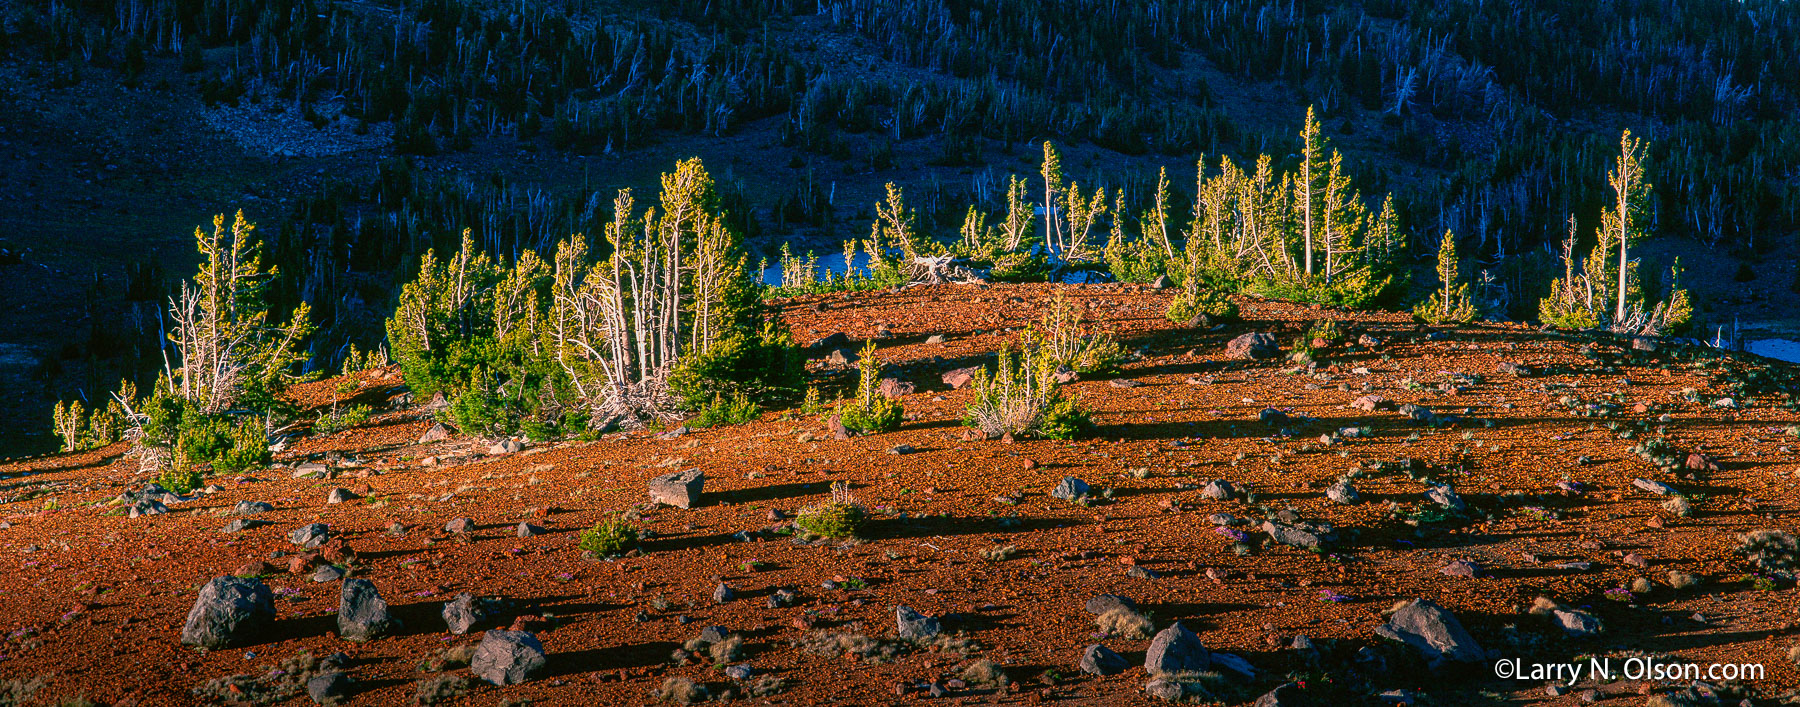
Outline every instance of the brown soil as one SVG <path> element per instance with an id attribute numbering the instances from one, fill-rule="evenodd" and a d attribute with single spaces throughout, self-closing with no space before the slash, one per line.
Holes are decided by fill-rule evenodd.
<path id="1" fill-rule="evenodd" d="M 1559 661 L 1621 649 L 1671 653 L 1696 662 L 1763 663 L 1769 674 L 1748 687 L 1770 697 L 1794 689 L 1792 582 L 1759 589 L 1734 551 L 1738 532 L 1794 526 L 1792 414 L 1759 404 L 1728 411 L 1710 405 L 1728 393 L 1670 354 L 1509 326 L 1455 327 L 1437 341 L 1399 315 L 1336 312 L 1246 299 L 1241 323 L 1208 333 L 1163 321 L 1169 293 L 1119 286 L 1061 288 L 1089 317 L 1143 354 L 1119 374 L 1136 388 L 1089 377 L 1071 388 L 1096 414 L 1097 430 L 1078 441 L 964 441 L 958 419 L 969 394 L 939 384 L 941 372 L 980 361 L 1046 309 L 1052 290 L 1042 286 L 942 286 L 863 295 L 805 297 L 780 304 L 797 338 L 808 342 L 839 331 L 857 340 L 888 327 L 879 355 L 920 386 L 903 400 L 909 420 L 897 432 L 833 442 L 817 419 L 772 410 L 756 423 L 663 439 L 642 430 L 488 456 L 489 439 L 412 444 L 431 423 L 422 409 L 393 409 L 350 431 L 302 439 L 276 457 L 283 464 L 341 456 L 335 480 L 293 480 L 287 468 L 213 481 L 224 489 L 142 520 L 106 515 L 106 502 L 144 480 L 123 447 L 0 465 L 0 551 L 5 557 L 0 677 L 49 681 L 39 697 L 83 694 L 109 703 L 190 704 L 194 687 L 219 676 L 262 673 L 298 651 L 350 654 L 362 705 L 409 704 L 425 657 L 477 637 L 448 635 L 438 614 L 442 602 L 462 590 L 513 602 L 501 623 L 529 615 L 551 657 L 548 674 L 520 687 L 475 686 L 463 700 L 477 705 L 529 698 L 540 704 L 641 704 L 670 675 L 725 688 L 730 681 L 704 660 L 674 666 L 669 654 L 707 625 L 743 634 L 745 663 L 787 681 L 785 692 L 742 700 L 756 704 L 888 704 L 923 696 L 894 687 L 950 678 L 978 657 L 997 662 L 1016 687 L 950 689 L 963 703 L 1148 704 L 1141 664 L 1111 678 L 1086 677 L 1072 668 L 1082 646 L 1100 641 L 1139 664 L 1149 641 L 1097 636 L 1083 602 L 1102 592 L 1132 597 L 1160 628 L 1180 619 L 1211 649 L 1245 656 L 1265 675 L 1246 689 L 1249 699 L 1305 667 L 1287 646 L 1295 635 L 1309 635 L 1326 653 L 1325 671 L 1341 681 L 1394 602 L 1426 596 L 1451 609 L 1494 654 Z M 405 623 L 400 635 L 358 645 L 335 637 L 336 586 L 289 574 L 269 575 L 281 619 L 256 646 L 205 653 L 178 646 L 178 631 L 199 585 L 251 561 L 293 552 L 285 533 L 307 522 L 327 522 L 359 555 L 354 574 L 372 580 Z M 809 655 L 793 644 L 817 629 L 892 637 L 897 604 L 911 605 L 979 644 L 974 654 L 918 649 L 881 664 Z M 642 505 L 648 477 L 696 465 L 708 474 L 704 506 L 642 511 L 643 555 L 608 561 L 583 559 L 578 532 L 609 513 Z M 1389 505 L 1419 509 L 1425 485 L 1397 474 L 1359 478 L 1362 505 L 1333 506 L 1322 491 L 1352 466 L 1403 458 L 1434 464 L 1479 513 L 1471 519 L 1405 524 Z M 1344 539 L 1329 555 L 1274 546 L 1240 557 L 1208 519 L 1217 512 L 1258 519 L 1284 508 L 1334 523 Z M 847 481 L 876 518 L 861 542 L 800 545 L 772 530 L 771 510 L 791 511 L 827 499 L 830 481 Z M 1485 690 L 1509 702 L 1550 701 L 1541 682 L 1497 682 L 1483 666 L 1432 674 L 1396 658 L 1372 685 L 1419 690 L 1443 704 L 1475 703 Z M 1338 319 L 1351 336 L 1323 352 L 1314 375 L 1286 361 L 1227 361 L 1224 342 L 1245 331 L 1275 332 L 1285 349 L 1313 319 Z M 1689 481 L 1654 469 L 1608 426 L 1664 416 L 1669 443 L 1717 458 L 1720 469 Z M 1538 595 L 1592 610 L 1608 627 L 1598 639 L 1570 639 L 1525 609 Z M 1445 429 L 1347 405 L 1367 391 L 1466 419 Z M 244 499 L 273 503 L 272 525 L 228 536 L 219 512 Z M 1632 479 L 1667 480 L 1696 499 L 1692 518 L 1672 517 Z M 1110 500 L 1082 507 L 1046 495 L 1066 475 L 1112 490 Z M 360 374 L 360 400 L 383 401 L 398 389 L 398 374 L 389 369 Z M 1202 500 L 1198 489 L 1218 477 L 1255 492 L 1254 502 Z M 1602 700 L 1641 705 L 1652 684 L 1624 680 L 1599 687 Z M 1577 417 L 1561 399 L 1602 402 L 1611 394 L 1621 409 L 1615 418 Z M 1603 596 L 1641 576 L 1656 588 L 1627 604 Z M 1487 576 L 1467 580 L 1438 572 L 1459 558 L 1479 562 Z M 327 405 L 337 380 L 294 391 L 309 406 Z M 1296 416 L 1289 437 L 1257 418 L 1269 406 Z M 1320 447 L 1320 434 L 1365 426 L 1374 436 Z M 782 586 L 799 591 L 796 607 L 766 608 L 766 596 Z M 444 522 L 467 515 L 479 524 L 472 536 L 445 535 Z M 1670 569 L 1701 576 L 1698 588 L 1670 589 Z M 326 491 L 343 485 L 366 498 L 327 506 Z M 1540 374 L 1518 378 L 1495 369 L 1502 360 L 1533 366 Z M 517 539 L 511 526 L 532 518 L 551 532 Z M 740 597 L 718 606 L 711 595 L 722 580 Z M 1555 493 L 1565 478 L 1588 487 L 1580 497 Z M 1351 345 L 1363 332 L 1383 340 L 1372 351 Z M 842 389 L 853 372 L 816 370 Z M 997 545 L 1016 548 L 1010 559 L 983 559 Z M 412 526 L 402 538 L 385 532 L 391 520 Z"/>

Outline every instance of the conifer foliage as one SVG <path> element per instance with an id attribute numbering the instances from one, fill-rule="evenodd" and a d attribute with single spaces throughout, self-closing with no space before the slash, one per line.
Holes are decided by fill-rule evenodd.
<path id="1" fill-rule="evenodd" d="M 1468 293 L 1468 284 L 1461 282 L 1454 233 L 1446 232 L 1439 247 L 1435 269 L 1440 284 L 1427 299 L 1415 308 L 1414 313 L 1419 319 L 1432 324 L 1467 323 L 1476 316 L 1477 310 Z"/>

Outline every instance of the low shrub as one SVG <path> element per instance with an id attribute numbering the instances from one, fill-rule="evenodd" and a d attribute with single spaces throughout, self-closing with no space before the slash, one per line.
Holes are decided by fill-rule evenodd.
<path id="1" fill-rule="evenodd" d="M 991 437 L 1006 435 L 1020 436 L 1030 434 L 1049 439 L 1071 439 L 1090 426 L 1092 421 L 1077 400 L 1064 396 L 1055 378 L 1056 370 L 1055 362 L 1042 348 L 1027 346 L 1016 358 L 1004 348 L 999 352 L 996 367 L 991 374 L 986 368 L 978 372 L 972 384 L 974 398 L 965 409 L 963 422 L 966 426 L 978 428 Z"/>
<path id="2" fill-rule="evenodd" d="M 598 522 L 580 534 L 579 548 L 600 557 L 621 555 L 636 547 L 640 539 L 640 531 L 620 516 L 614 515 Z"/>
<path id="3" fill-rule="evenodd" d="M 879 394 L 879 380 L 880 362 L 875 356 L 876 348 L 872 341 L 863 348 L 859 362 L 859 382 L 856 398 L 839 405 L 831 412 L 845 428 L 868 434 L 891 431 L 898 428 L 903 419 L 904 412 L 902 404 Z"/>
<path id="4" fill-rule="evenodd" d="M 690 422 L 690 426 L 703 428 L 744 424 L 756 420 L 761 411 L 760 407 L 740 392 L 728 401 L 721 395 L 715 395 L 713 402 L 700 409 L 697 415 Z"/>
<path id="5" fill-rule="evenodd" d="M 866 521 L 866 515 L 861 505 L 857 503 L 845 482 L 839 481 L 831 485 L 831 501 L 804 509 L 796 515 L 795 526 L 809 534 L 821 537 L 839 539 L 857 537 Z"/>

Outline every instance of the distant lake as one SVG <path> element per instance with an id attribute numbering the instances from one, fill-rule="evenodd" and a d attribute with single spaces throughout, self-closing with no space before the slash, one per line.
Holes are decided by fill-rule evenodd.
<path id="1" fill-rule="evenodd" d="M 818 278 L 822 279 L 828 274 L 840 277 L 846 270 L 842 251 L 835 253 L 820 254 L 817 264 Z M 765 285 L 782 286 L 782 274 L 779 259 L 772 259 L 768 268 L 763 271 L 762 278 Z M 868 264 L 868 255 L 859 250 L 852 262 L 857 271 L 866 273 Z"/>
<path id="2" fill-rule="evenodd" d="M 1748 352 L 1766 357 L 1789 362 L 1800 363 L 1800 341 L 1785 339 L 1776 338 L 1749 341 L 1745 347 Z"/>

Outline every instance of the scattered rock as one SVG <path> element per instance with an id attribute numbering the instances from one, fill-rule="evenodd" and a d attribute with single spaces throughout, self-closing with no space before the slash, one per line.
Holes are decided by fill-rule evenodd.
<path id="1" fill-rule="evenodd" d="M 914 453 L 918 450 L 910 445 L 902 444 L 888 449 L 886 453 L 893 455 L 905 455 Z"/>
<path id="2" fill-rule="evenodd" d="M 649 498 L 655 502 L 684 509 L 691 509 L 698 501 L 703 490 L 705 479 L 704 472 L 698 468 L 691 468 L 686 470 L 665 474 L 651 479 L 648 486 Z"/>
<path id="3" fill-rule="evenodd" d="M 441 613 L 450 633 L 458 635 L 466 634 L 471 628 L 488 617 L 488 609 L 487 602 L 478 599 L 468 592 L 460 592 L 450 601 L 445 603 Z"/>
<path id="4" fill-rule="evenodd" d="M 362 497 L 346 488 L 333 488 L 328 494 L 326 504 L 337 504 L 359 499 Z"/>
<path id="5" fill-rule="evenodd" d="M 1206 483 L 1200 492 L 1202 497 L 1207 499 L 1221 501 L 1229 500 L 1235 496 L 1237 492 L 1229 481 L 1216 479 Z"/>
<path id="6" fill-rule="evenodd" d="M 1326 489 L 1326 497 L 1334 503 L 1344 505 L 1354 505 L 1360 502 L 1360 494 L 1357 489 L 1346 480 L 1341 480 Z"/>
<path id="7" fill-rule="evenodd" d="M 1122 378 L 1114 378 L 1108 382 L 1112 387 L 1123 388 L 1134 388 L 1143 385 L 1134 379 Z"/>
<path id="8" fill-rule="evenodd" d="M 846 368 L 857 365 L 860 360 L 860 356 L 846 348 L 841 348 L 832 351 L 826 356 L 826 360 L 829 365 Z"/>
<path id="9" fill-rule="evenodd" d="M 317 705 L 334 705 L 348 698 L 355 687 L 355 681 L 342 671 L 331 671 L 316 675 L 307 680 L 306 687 L 308 695 Z"/>
<path id="10" fill-rule="evenodd" d="M 451 430 L 444 423 L 436 423 L 426 430 L 417 440 L 417 444 L 426 444 L 446 440 L 452 436 Z"/>
<path id="11" fill-rule="evenodd" d="M 736 598 L 735 590 L 727 584 L 721 583 L 715 589 L 712 596 L 715 602 L 719 604 L 729 603 Z"/>
<path id="12" fill-rule="evenodd" d="M 181 644 L 210 649 L 224 648 L 261 635 L 276 616 L 272 603 L 273 594 L 264 583 L 256 579 L 236 577 L 217 577 L 206 584 L 199 592 L 181 633 Z"/>
<path id="13" fill-rule="evenodd" d="M 944 334 L 934 334 L 926 338 L 924 343 L 933 345 L 946 343 L 947 339 Z"/>
<path id="14" fill-rule="evenodd" d="M 1386 408 L 1391 405 L 1389 401 L 1381 396 L 1375 395 L 1363 395 L 1351 402 L 1350 407 L 1354 409 L 1371 412 Z"/>
<path id="15" fill-rule="evenodd" d="M 1250 359 L 1255 360 L 1275 358 L 1280 355 L 1275 336 L 1268 333 L 1254 332 L 1241 335 L 1228 342 L 1225 352 L 1227 357 L 1237 359 Z"/>
<path id="16" fill-rule="evenodd" d="M 309 549 L 317 548 L 325 543 L 330 537 L 329 527 L 321 523 L 312 523 L 290 532 L 288 536 L 289 541 L 295 545 Z"/>
<path id="17" fill-rule="evenodd" d="M 446 523 L 443 529 L 445 533 L 454 534 L 467 534 L 472 532 L 477 528 L 474 519 L 464 517 L 454 519 Z"/>
<path id="18" fill-rule="evenodd" d="M 329 564 L 324 564 L 317 568 L 311 578 L 314 583 L 327 583 L 340 580 L 347 574 L 345 570 L 337 565 Z"/>
<path id="19" fill-rule="evenodd" d="M 493 444 L 488 450 L 488 455 L 498 455 L 516 453 L 523 450 L 523 444 L 517 440 L 509 438 L 505 438 Z"/>
<path id="20" fill-rule="evenodd" d="M 327 478 L 330 473 L 330 469 L 325 464 L 318 462 L 307 462 L 296 465 L 292 474 L 292 478 L 299 479 L 320 479 Z"/>
<path id="21" fill-rule="evenodd" d="M 938 619 L 923 615 L 909 607 L 903 605 L 896 607 L 895 612 L 898 634 L 902 639 L 919 640 L 929 639 L 938 635 L 941 631 Z"/>
<path id="22" fill-rule="evenodd" d="M 240 516 L 250 516 L 273 510 L 273 505 L 264 502 L 252 501 L 240 501 L 233 506 L 231 513 Z"/>
<path id="23" fill-rule="evenodd" d="M 387 604 L 370 581 L 365 579 L 346 579 L 341 586 L 337 623 L 339 636 L 346 640 L 357 641 L 368 641 L 385 635 L 398 626 L 398 621 L 391 616 Z"/>
<path id="24" fill-rule="evenodd" d="M 910 382 L 891 377 L 881 378 L 878 389 L 879 393 L 888 399 L 897 399 L 916 392 L 916 385 Z"/>
<path id="25" fill-rule="evenodd" d="M 1129 661 L 1118 653 L 1100 644 L 1094 644 L 1086 647 L 1078 661 L 1077 666 L 1080 671 L 1084 673 L 1101 676 L 1108 676 L 1122 672 L 1130 667 Z"/>
<path id="26" fill-rule="evenodd" d="M 1552 618 L 1566 635 L 1580 637 L 1592 636 L 1601 633 L 1604 629 L 1601 621 L 1591 614 L 1576 610 L 1558 609 L 1551 612 Z"/>
<path id="27" fill-rule="evenodd" d="M 1516 377 L 1529 377 L 1534 375 L 1534 370 L 1530 367 L 1516 362 L 1508 361 L 1500 361 L 1496 367 L 1500 372 L 1512 375 Z"/>
<path id="28" fill-rule="evenodd" d="M 1178 622 L 1155 635 L 1146 653 L 1145 670 L 1149 675 L 1204 671 L 1212 666 L 1212 656 L 1196 635 Z"/>
<path id="29" fill-rule="evenodd" d="M 143 516 L 168 514 L 168 507 L 160 501 L 149 499 L 135 501 L 129 508 L 128 514 L 130 518 L 138 518 Z"/>
<path id="30" fill-rule="evenodd" d="M 516 536 L 520 538 L 526 538 L 538 536 L 545 532 L 544 528 L 526 521 L 521 521 L 516 527 Z"/>
<path id="31" fill-rule="evenodd" d="M 484 635 L 471 660 L 470 669 L 474 675 L 495 685 L 501 686 L 524 683 L 530 679 L 547 664 L 547 657 L 541 643 L 533 634 L 522 631 L 489 630 Z"/>
<path id="32" fill-rule="evenodd" d="M 1290 419 L 1286 413 L 1276 408 L 1269 407 L 1264 409 L 1259 412 L 1259 419 L 1262 423 L 1274 426 L 1279 426 L 1287 424 Z"/>
<path id="33" fill-rule="evenodd" d="M 1461 511 L 1466 510 L 1468 504 L 1447 484 L 1437 484 L 1429 487 L 1424 495 L 1427 499 L 1445 508 L 1455 511 Z"/>
<path id="34" fill-rule="evenodd" d="M 1473 562 L 1464 560 L 1458 560 L 1449 563 L 1440 569 L 1440 573 L 1449 576 L 1468 578 L 1475 578 L 1480 576 L 1481 572 L 1479 565 Z"/>
<path id="35" fill-rule="evenodd" d="M 1632 481 L 1633 486 L 1653 494 L 1668 496 L 1679 496 L 1679 491 L 1668 484 L 1653 480 L 1642 478 L 1637 478 Z"/>
<path id="36" fill-rule="evenodd" d="M 1085 604 L 1084 609 L 1089 613 L 1096 616 L 1102 615 L 1115 610 L 1121 610 L 1135 612 L 1136 606 L 1134 601 L 1122 596 L 1111 594 L 1102 594 L 1089 599 Z"/>
<path id="37" fill-rule="evenodd" d="M 1075 502 L 1086 497 L 1091 489 L 1086 482 L 1074 477 L 1064 477 L 1050 493 L 1052 497 L 1066 501 Z"/>
<path id="38" fill-rule="evenodd" d="M 948 371 L 942 375 L 941 381 L 953 389 L 960 389 L 970 384 L 978 373 L 983 370 L 983 366 L 971 366 Z"/>
<path id="39" fill-rule="evenodd" d="M 1282 523 L 1267 519 L 1262 526 L 1262 530 L 1278 543 L 1309 550 L 1321 549 L 1335 541 L 1335 535 L 1328 524 Z"/>
<path id="40" fill-rule="evenodd" d="M 236 533 L 255 528 L 264 525 L 268 525 L 270 522 L 248 518 L 238 518 L 228 522 L 221 531 L 225 533 Z"/>
<path id="41" fill-rule="evenodd" d="M 1251 707 L 1312 707 L 1314 702 L 1296 682 L 1285 683 L 1262 695 L 1252 703 Z"/>
<path id="42" fill-rule="evenodd" d="M 1400 606 L 1384 625 L 1377 627 L 1376 632 L 1381 637 L 1406 643 L 1418 650 L 1434 665 L 1447 661 L 1456 662 L 1473 662 L 1482 660 L 1487 656 L 1453 614 L 1428 599 L 1415 599 Z"/>

